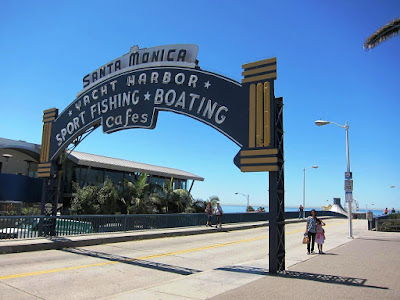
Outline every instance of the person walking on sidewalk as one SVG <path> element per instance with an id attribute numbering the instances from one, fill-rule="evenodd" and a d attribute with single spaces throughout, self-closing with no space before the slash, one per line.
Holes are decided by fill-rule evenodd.
<path id="1" fill-rule="evenodd" d="M 212 207 L 211 202 L 207 202 L 207 205 L 205 210 L 207 217 L 207 221 L 206 226 L 210 226 L 211 227 L 212 225 L 212 221 L 211 223 L 212 216 L 214 212 Z"/>
<path id="2" fill-rule="evenodd" d="M 223 213 L 222 207 L 221 207 L 219 202 L 218 201 L 216 211 L 215 213 L 217 221 L 216 222 L 216 226 L 218 229 L 218 224 L 221 229 L 222 227 L 221 220 Z"/>
<path id="3" fill-rule="evenodd" d="M 324 252 L 322 250 L 325 238 L 325 235 L 324 230 L 322 226 L 324 226 L 326 225 L 322 220 L 318 218 L 316 224 L 316 241 L 319 252 L 319 254 L 324 254 Z"/>
<path id="4" fill-rule="evenodd" d="M 299 218 L 298 216 L 299 219 L 303 218 L 304 207 L 301 205 L 299 207 Z"/>
<path id="5" fill-rule="evenodd" d="M 311 211 L 311 216 L 308 217 L 306 223 L 306 230 L 305 232 L 308 236 L 307 250 L 307 254 L 314 253 L 314 248 L 316 233 L 316 223 L 317 219 L 316 216 L 317 214 L 314 208 Z"/>

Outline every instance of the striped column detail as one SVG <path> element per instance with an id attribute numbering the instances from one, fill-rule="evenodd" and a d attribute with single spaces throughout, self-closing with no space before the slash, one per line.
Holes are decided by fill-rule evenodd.
<path id="1" fill-rule="evenodd" d="M 277 155 L 278 153 L 278 149 L 251 149 L 249 150 L 244 150 L 240 151 L 240 168 L 242 172 L 251 172 L 272 171 L 279 171 L 278 163 L 278 159 Z"/>
<path id="2" fill-rule="evenodd" d="M 276 79 L 276 58 L 269 59 L 243 65 L 245 70 L 242 74 L 246 77 L 242 81 L 242 83 L 250 83 L 249 90 L 249 148 L 266 148 L 271 147 L 271 100 L 272 96 L 271 89 L 271 82 L 265 80 L 270 79 Z"/>
<path id="3" fill-rule="evenodd" d="M 277 77 L 277 64 L 276 57 L 268 59 L 259 61 L 251 63 L 245 64 L 241 67 L 245 70 L 242 73 L 243 76 L 242 83 L 249 83 L 262 81 L 271 79 L 275 80 Z"/>
<path id="4" fill-rule="evenodd" d="M 43 125 L 42 140 L 40 158 L 40 162 L 38 166 L 38 178 L 50 177 L 51 173 L 51 164 L 49 156 L 50 146 L 51 130 L 53 121 L 55 120 L 58 115 L 58 109 L 54 108 L 43 111 Z"/>

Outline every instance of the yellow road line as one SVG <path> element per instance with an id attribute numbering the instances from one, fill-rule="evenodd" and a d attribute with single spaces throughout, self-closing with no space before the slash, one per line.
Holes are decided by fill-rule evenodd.
<path id="1" fill-rule="evenodd" d="M 233 242 L 216 244 L 207 246 L 177 251 L 158 254 L 129 259 L 125 261 L 144 260 L 149 259 L 169 256 L 187 253 L 199 251 L 209 249 L 216 248 L 250 242 L 268 238 L 268 235 L 260 237 L 254 238 L 241 240 Z M 24 273 L 15 274 L 3 276 L 0 277 L 0 280 L 18 278 L 38 275 L 47 274 L 66 271 L 79 269 L 92 267 L 96 267 L 121 263 L 117 261 L 113 261 L 109 262 L 105 262 L 72 267 L 55 269 Z M 292 234 L 304 231 L 304 229 L 293 230 L 295 231 L 286 232 L 285 234 Z M 341 224 L 346 222 L 338 222 L 336 223 L 330 224 L 324 227 L 326 227 Z"/>
<path id="2" fill-rule="evenodd" d="M 244 243 L 259 240 L 267 237 L 256 237 L 258 238 L 247 239 L 233 242 L 217 244 L 201 247 L 171 252 L 152 255 L 134 258 L 128 259 L 125 261 L 143 260 L 168 256 L 198 251 L 226 246 Z M 78 269 L 91 267 L 95 267 L 114 264 L 121 263 L 117 261 L 110 262 L 105 262 L 101 263 L 84 265 L 80 266 L 64 268 L 48 270 L 39 271 L 26 273 L 22 273 L 10 275 L 2 276 L 1 275 L 0 280 L 25 277 L 30 276 L 46 274 L 65 271 Z"/>

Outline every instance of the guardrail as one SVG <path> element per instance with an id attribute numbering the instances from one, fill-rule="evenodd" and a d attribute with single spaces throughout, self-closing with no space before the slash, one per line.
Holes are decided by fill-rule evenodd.
<path id="1" fill-rule="evenodd" d="M 394 219 L 386 218 L 384 219 L 375 219 L 375 227 L 377 231 L 400 231 L 400 219 Z"/>
<path id="2" fill-rule="evenodd" d="M 44 236 L 65 236 L 112 232 L 118 232 L 149 229 L 164 228 L 186 227 L 191 226 L 201 226 L 206 224 L 207 218 L 205 214 L 201 213 L 193 213 L 191 214 L 158 214 L 136 215 L 66 215 L 54 217 L 52 216 L 0 216 L 0 239 L 17 239 L 32 238 Z M 255 212 L 253 213 L 228 213 L 223 215 L 222 223 L 235 223 L 265 221 L 269 221 L 269 213 L 261 212 Z M 326 216 L 345 217 L 337 213 L 326 211 L 320 211 L 317 216 Z M 293 219 L 298 218 L 299 212 L 285 212 L 285 219 Z M 213 220 L 214 225 L 216 220 Z"/>
<path id="3" fill-rule="evenodd" d="M 371 221 L 370 219 L 368 222 L 368 230 L 376 230 L 376 225 L 378 220 L 387 220 L 389 217 L 389 215 L 383 215 L 381 216 L 373 217 Z"/>

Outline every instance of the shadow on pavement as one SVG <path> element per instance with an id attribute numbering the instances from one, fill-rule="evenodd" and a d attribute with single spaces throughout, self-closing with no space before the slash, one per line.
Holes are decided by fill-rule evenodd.
<path id="1" fill-rule="evenodd" d="M 384 237 L 380 238 L 368 237 L 358 237 L 357 239 L 361 240 L 372 241 L 385 242 L 389 242 L 400 243 L 400 241 L 399 239 L 395 239 L 387 237 L 388 238 Z"/>
<path id="2" fill-rule="evenodd" d="M 183 267 L 154 262 L 143 260 L 106 253 L 94 251 L 89 250 L 80 248 L 68 248 L 59 250 L 60 251 L 67 252 L 75 254 L 87 256 L 103 259 L 115 262 L 128 264 L 130 265 L 152 269 L 161 271 L 174 273 L 182 275 L 189 275 L 201 272 L 203 271 Z"/>
<path id="3" fill-rule="evenodd" d="M 262 268 L 258 268 L 242 266 L 234 266 L 230 267 L 217 268 L 217 270 L 229 271 L 230 272 L 246 273 L 259 275 L 263 275 L 275 277 L 289 278 L 294 279 L 309 280 L 319 282 L 352 286 L 371 288 L 388 290 L 387 287 L 374 286 L 365 284 L 367 279 L 339 276 L 324 274 L 319 274 L 286 270 L 277 274 L 269 274 L 268 269 Z"/>

